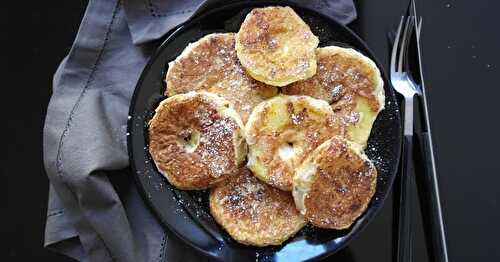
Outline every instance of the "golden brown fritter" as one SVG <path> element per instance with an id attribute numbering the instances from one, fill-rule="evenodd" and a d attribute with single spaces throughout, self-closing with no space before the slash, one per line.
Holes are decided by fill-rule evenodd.
<path id="1" fill-rule="evenodd" d="M 294 171 L 315 148 L 334 135 L 343 134 L 342 128 L 328 103 L 324 101 L 305 96 L 277 96 L 258 105 L 252 113 L 245 127 L 247 143 L 249 147 L 248 161 L 247 165 L 258 178 L 271 185 L 287 191 L 292 191 L 292 179 Z"/>
<path id="2" fill-rule="evenodd" d="M 220 225 L 237 241 L 244 244 L 257 246 L 278 245 L 285 241 L 301 229 L 305 224 L 305 220 L 296 209 L 291 194 L 272 187 L 262 182 L 252 175 L 250 171 L 245 168 L 241 168 L 239 174 L 229 179 L 227 183 L 222 183 L 210 191 L 210 209 L 213 216 Z"/>
<path id="3" fill-rule="evenodd" d="M 197 189 L 205 189 L 238 172 L 238 167 L 244 160 L 246 152 L 246 146 L 243 135 L 243 124 L 237 113 L 229 106 L 229 102 L 212 93 L 200 92 L 192 92 L 185 94 L 175 95 L 161 102 L 149 124 L 149 151 L 158 169 L 168 180 L 171 184 L 180 189 L 192 190 Z"/>
<path id="4" fill-rule="evenodd" d="M 307 160 L 305 160 L 294 176 L 293 180 L 294 186 L 293 194 L 297 207 L 310 223 L 318 227 L 334 229 L 348 229 L 356 219 L 364 212 L 376 190 L 377 171 L 373 164 L 363 152 L 360 145 L 346 140 L 340 137 L 334 137 L 324 143 L 315 150 Z"/>
<path id="5" fill-rule="evenodd" d="M 316 71 L 315 49 L 319 42 L 318 38 L 312 33 L 308 25 L 289 7 L 276 7 L 255 8 L 245 18 L 236 37 L 236 49 L 239 60 L 248 73 L 254 78 L 267 84 L 275 86 L 284 86 L 293 82 L 306 79 L 314 75 Z"/>
<path id="6" fill-rule="evenodd" d="M 370 134 L 371 128 L 378 114 L 384 107 L 385 99 L 382 79 L 379 71 L 374 62 L 360 53 L 352 49 L 332 46 L 317 49 L 316 54 L 318 65 L 317 73 L 311 78 L 304 81 L 299 81 L 283 88 L 283 93 L 290 95 L 306 95 L 324 100 L 331 104 L 332 108 L 337 115 L 342 115 L 343 123 L 347 130 L 346 137 L 350 140 L 365 146 Z"/>
<path id="7" fill-rule="evenodd" d="M 170 63 L 166 77 L 167 88 L 166 95 L 170 96 L 189 92 L 202 90 L 218 94 L 229 101 L 235 109 L 240 115 L 244 123 L 245 123 L 254 106 L 266 99 L 277 94 L 277 88 L 266 85 L 253 79 L 245 73 L 237 57 L 235 49 L 235 33 L 214 33 L 206 36 L 188 46 L 176 60 Z"/>

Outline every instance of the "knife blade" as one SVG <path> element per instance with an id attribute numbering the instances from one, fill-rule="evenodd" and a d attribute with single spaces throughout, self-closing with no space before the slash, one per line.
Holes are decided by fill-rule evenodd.
<path id="1" fill-rule="evenodd" d="M 427 226 L 425 229 L 431 251 L 432 257 L 435 261 L 444 262 L 448 262 L 448 257 L 445 232 L 440 197 L 436 168 L 431 131 L 427 96 L 423 72 L 423 68 L 421 46 L 421 39 L 422 17 L 418 15 L 415 0 L 411 0 L 412 4 L 412 11 L 415 21 L 416 56 L 418 61 L 417 65 L 419 73 L 414 75 L 420 79 L 420 92 L 418 98 L 421 117 L 420 131 L 417 136 L 420 144 L 422 158 L 425 164 L 424 169 L 424 190 L 427 196 L 427 201 L 423 206 L 424 222 Z"/>

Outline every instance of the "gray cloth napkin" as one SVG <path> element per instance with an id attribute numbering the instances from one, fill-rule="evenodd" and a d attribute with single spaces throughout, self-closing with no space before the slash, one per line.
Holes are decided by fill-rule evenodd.
<path id="1" fill-rule="evenodd" d="M 161 225 L 145 205 L 131 177 L 126 145 L 126 126 L 129 103 L 137 81 L 149 57 L 160 44 L 158 40 L 174 27 L 191 16 L 210 9 L 224 1 L 180 0 L 90 0 L 73 46 L 56 71 L 53 82 L 53 94 L 48 107 L 44 130 L 44 162 L 50 182 L 49 199 L 44 246 L 82 261 L 199 261 L 204 259 Z M 318 10 L 343 23 L 347 23 L 355 19 L 356 13 L 352 0 L 294 0 Z"/>

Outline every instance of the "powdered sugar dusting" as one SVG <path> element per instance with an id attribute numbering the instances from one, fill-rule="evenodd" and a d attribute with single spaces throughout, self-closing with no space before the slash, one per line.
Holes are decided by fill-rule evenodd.
<path id="1" fill-rule="evenodd" d="M 201 161 L 207 164 L 208 169 L 213 177 L 217 178 L 225 174 L 234 164 L 234 160 L 231 164 L 231 156 L 235 157 L 235 153 L 233 147 L 233 134 L 238 127 L 234 120 L 227 118 L 225 118 L 215 122 L 207 128 L 202 137 L 200 142 L 205 145 L 201 151 Z"/>
<path id="2" fill-rule="evenodd" d="M 245 123 L 254 106 L 261 102 L 265 99 L 277 93 L 277 89 L 266 85 L 255 80 L 246 74 L 237 58 L 233 33 L 225 33 L 223 34 L 211 34 L 204 37 L 185 50 L 181 56 L 169 68 L 167 75 L 167 89 L 172 94 L 185 93 L 191 91 L 203 90 L 215 93 L 227 99 L 241 116 Z"/>
<path id="3" fill-rule="evenodd" d="M 217 204 L 224 208 L 227 213 L 235 216 L 235 218 L 247 218 L 256 223 L 260 223 L 279 216 L 290 216 L 297 215 L 291 195 L 270 186 L 258 180 L 255 176 L 251 175 L 246 168 L 244 173 L 233 179 L 227 187 L 223 191 L 217 199 Z"/>

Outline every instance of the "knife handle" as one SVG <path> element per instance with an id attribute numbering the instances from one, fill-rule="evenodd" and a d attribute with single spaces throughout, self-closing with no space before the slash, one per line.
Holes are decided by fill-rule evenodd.
<path id="1" fill-rule="evenodd" d="M 431 138 L 429 132 L 423 132 L 421 136 L 421 141 L 422 158 L 424 161 L 424 165 L 423 172 L 424 170 L 422 187 L 424 187 L 422 192 L 425 192 L 426 201 L 423 201 L 422 212 L 424 224 L 426 225 L 424 231 L 430 248 L 431 260 L 438 262 L 448 262 L 448 258 L 444 226 L 441 207 L 438 184 L 433 158 Z"/>
<path id="2" fill-rule="evenodd" d="M 403 147 L 400 177 L 399 200 L 398 229 L 397 245 L 396 262 L 408 262 L 412 261 L 412 207 L 413 209 L 412 200 L 412 189 L 414 186 L 413 151 L 413 135 L 404 135 Z"/>

